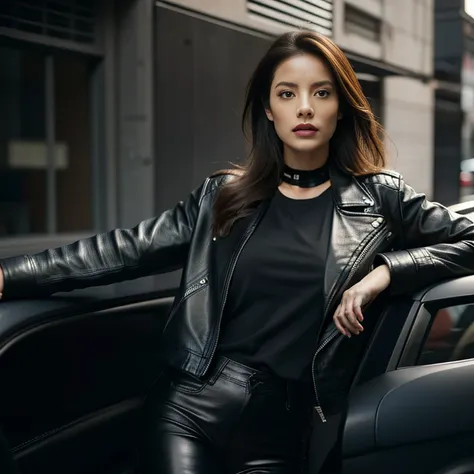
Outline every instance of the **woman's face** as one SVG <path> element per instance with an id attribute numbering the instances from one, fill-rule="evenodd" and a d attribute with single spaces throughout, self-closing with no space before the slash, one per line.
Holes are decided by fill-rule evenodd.
<path id="1" fill-rule="evenodd" d="M 293 154 L 312 153 L 319 151 L 326 153 L 329 148 L 329 142 L 335 131 L 339 115 L 339 101 L 333 76 L 329 67 L 320 59 L 310 54 L 302 54 L 291 58 L 281 63 L 275 72 L 270 91 L 269 107 L 266 111 L 268 119 L 274 122 L 276 133 L 283 142 L 285 150 Z"/>

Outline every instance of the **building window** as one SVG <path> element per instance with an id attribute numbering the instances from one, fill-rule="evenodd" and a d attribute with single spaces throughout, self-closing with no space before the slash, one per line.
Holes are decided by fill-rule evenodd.
<path id="1" fill-rule="evenodd" d="M 382 24 L 381 20 L 349 4 L 345 4 L 345 32 L 355 34 L 375 42 L 380 42 L 381 38 L 381 32 Z"/>
<path id="2" fill-rule="evenodd" d="M 83 43 L 94 43 L 97 38 L 96 34 L 98 11 L 98 3 L 93 0 L 30 0 L 26 1 L 12 0 L 1 0 L 0 5 L 0 27 L 13 29 L 44 36 Z"/>
<path id="3" fill-rule="evenodd" d="M 95 193 L 93 186 L 94 169 L 91 157 L 91 115 L 90 86 L 91 64 L 87 58 L 78 56 L 44 54 L 37 49 L 19 48 L 4 46 L 0 48 L 0 63 L 4 65 L 0 71 L 0 179 L 0 238 L 10 238 L 16 236 L 88 231 L 94 229 L 93 201 Z"/>

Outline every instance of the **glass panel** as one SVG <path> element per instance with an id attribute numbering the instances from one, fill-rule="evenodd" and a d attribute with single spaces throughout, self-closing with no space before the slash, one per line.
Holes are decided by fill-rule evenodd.
<path id="1" fill-rule="evenodd" d="M 46 154 L 44 57 L 36 52 L 0 47 L 0 62 L 3 66 L 0 70 L 0 103 L 2 104 L 0 119 L 0 238 L 24 234 L 44 233 L 46 220 Z"/>
<path id="2" fill-rule="evenodd" d="M 92 207 L 93 203 L 91 153 L 90 98 L 89 86 L 90 82 L 90 71 L 89 62 L 81 56 L 56 56 L 55 61 L 54 73 L 55 93 L 55 123 L 57 162 L 56 187 L 56 219 L 58 232 L 75 232 L 93 229 Z"/>
<path id="3" fill-rule="evenodd" d="M 474 358 L 474 304 L 465 304 L 463 305 L 453 306 L 440 309 L 434 316 L 434 320 L 418 361 L 418 365 L 422 365 L 446 362 Z"/>

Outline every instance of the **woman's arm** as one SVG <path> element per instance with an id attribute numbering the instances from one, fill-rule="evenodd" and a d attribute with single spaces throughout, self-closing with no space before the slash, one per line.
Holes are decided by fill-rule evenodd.
<path id="1" fill-rule="evenodd" d="M 118 229 L 75 242 L 69 245 L 35 254 L 15 257 L 0 260 L 0 292 L 6 298 L 30 297 L 37 295 L 46 295 L 61 291 L 68 291 L 93 286 L 103 285 L 141 277 L 156 273 L 168 272 L 182 267 L 186 259 L 192 234 L 197 217 L 200 197 L 204 190 L 204 184 L 188 196 L 186 200 L 181 202 L 158 217 L 144 221 L 132 229 Z"/>
<path id="2" fill-rule="evenodd" d="M 391 294 L 411 293 L 444 279 L 474 274 L 474 223 L 467 218 L 453 213 L 441 205 L 429 202 L 423 194 L 417 193 L 400 179 L 400 184 L 397 194 L 393 194 L 386 200 L 394 217 L 393 221 L 399 223 L 400 235 L 400 250 L 380 254 L 376 256 L 374 269 L 358 283 L 345 291 L 333 317 L 336 326 L 341 333 L 349 337 L 353 334 L 359 334 L 363 329 L 362 323 L 363 319 L 362 308 L 388 287 Z M 392 192 L 389 188 L 385 188 L 385 192 Z"/>
<path id="3" fill-rule="evenodd" d="M 399 222 L 402 233 L 402 248 L 396 251 L 384 253 L 377 256 L 376 263 L 384 263 L 389 267 L 391 280 L 390 289 L 391 294 L 400 294 L 416 291 L 441 280 L 468 275 L 474 273 L 474 223 L 468 218 L 455 214 L 439 204 L 429 202 L 423 194 L 417 193 L 401 179 L 396 204 L 393 209 Z"/>

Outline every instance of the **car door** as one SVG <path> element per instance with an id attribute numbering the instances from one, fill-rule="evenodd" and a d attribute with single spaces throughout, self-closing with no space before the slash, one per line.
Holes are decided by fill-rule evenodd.
<path id="1" fill-rule="evenodd" d="M 159 376 L 161 368 L 159 350 L 161 333 L 175 293 L 173 286 L 160 290 L 130 291 L 130 286 L 122 284 L 58 295 L 45 299 L 14 301 L 5 301 L 0 304 L 0 427 L 4 440 L 0 444 L 0 462 L 12 469 L 13 462 L 23 474 L 132 474 L 137 464 L 136 448 L 139 437 L 140 408 L 144 398 Z M 150 288 L 144 281 L 137 281 L 134 288 Z"/>
<path id="2" fill-rule="evenodd" d="M 388 307 L 362 363 L 354 388 L 351 393 L 338 448 L 341 455 L 341 473 L 346 474 L 380 472 L 391 474 L 403 472 L 421 474 L 474 474 L 474 329 L 474 277 L 467 277 L 440 284 L 416 296 L 411 302 L 398 300 Z"/>

